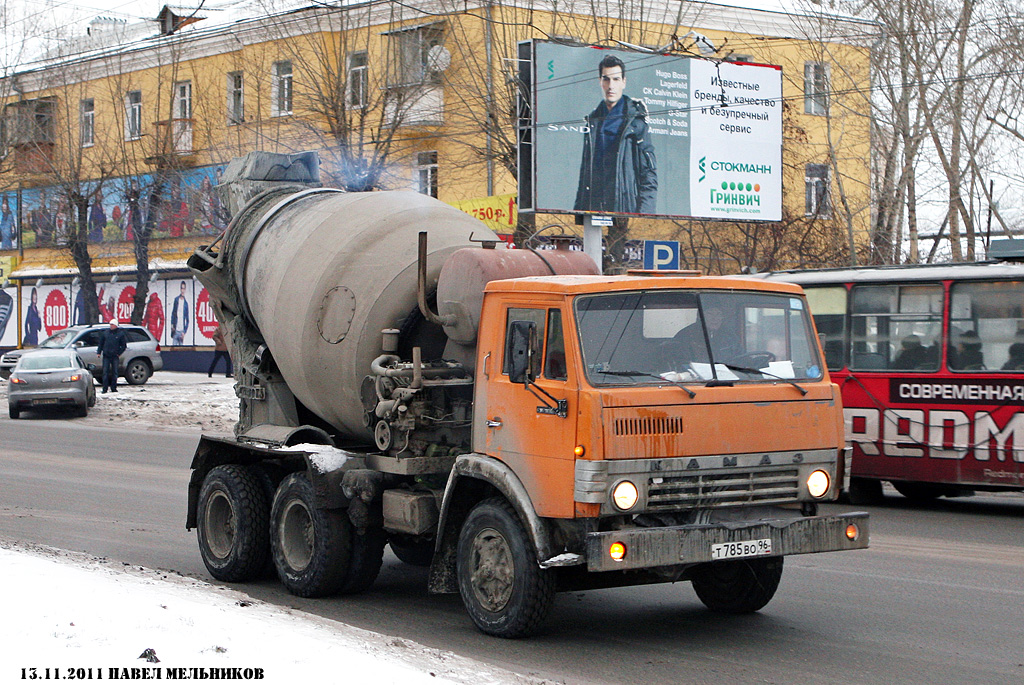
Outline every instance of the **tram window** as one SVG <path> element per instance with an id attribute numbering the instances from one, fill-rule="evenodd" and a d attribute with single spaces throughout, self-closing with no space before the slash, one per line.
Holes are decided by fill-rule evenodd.
<path id="1" fill-rule="evenodd" d="M 810 311 L 813 317 L 825 356 L 827 367 L 831 370 L 840 370 L 846 365 L 846 327 L 847 291 L 845 287 L 822 287 L 820 288 L 806 288 L 805 291 Z"/>
<path id="2" fill-rule="evenodd" d="M 953 284 L 951 288 L 950 323 L 947 345 L 947 364 L 951 370 L 971 372 L 976 371 L 1024 371 L 1024 281 L 1002 281 L 998 282 L 966 282 Z"/>
<path id="3" fill-rule="evenodd" d="M 874 286 L 856 286 L 852 289 L 851 332 L 852 353 L 850 367 L 855 370 L 879 370 L 936 371 L 939 367 L 939 344 L 941 329 L 942 286 L 938 285 Z"/>

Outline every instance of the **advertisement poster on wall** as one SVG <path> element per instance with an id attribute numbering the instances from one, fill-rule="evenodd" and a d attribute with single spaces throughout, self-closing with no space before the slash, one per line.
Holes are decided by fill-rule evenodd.
<path id="1" fill-rule="evenodd" d="M 22 286 L 23 300 L 22 323 L 23 321 L 22 344 L 27 347 L 35 346 L 57 331 L 69 326 L 71 321 L 71 300 L 70 285 L 33 285 L 31 286 Z"/>
<path id="2" fill-rule="evenodd" d="M 219 325 L 213 308 L 210 302 L 210 297 L 209 293 L 205 287 L 197 284 L 200 289 L 196 298 L 195 319 L 195 345 L 213 345 L 213 335 Z"/>
<path id="3" fill-rule="evenodd" d="M 782 72 L 777 66 L 721 62 L 656 54 L 535 42 L 532 79 L 532 192 L 520 193 L 520 198 L 531 198 L 533 211 L 765 221 L 781 220 Z"/>
<path id="4" fill-rule="evenodd" d="M 88 196 L 89 244 L 132 241 L 136 233 L 146 226 L 154 239 L 202 235 L 217 235 L 226 227 L 229 217 L 213 187 L 219 182 L 223 167 L 216 166 L 171 173 L 141 175 L 111 179 L 103 183 L 84 183 L 83 193 Z M 9 193 L 0 196 L 0 249 L 16 249 L 19 234 L 26 248 L 64 245 L 74 221 L 74 212 L 63 192 L 57 186 L 22 190 L 23 224 L 18 231 L 14 223 L 18 215 L 15 194 Z M 12 227 L 11 247 L 6 247 L 8 226 Z M 11 219 L 4 211 L 5 206 L 11 209 Z"/>
<path id="5" fill-rule="evenodd" d="M 166 338 L 164 344 L 171 346 L 195 345 L 195 293 L 194 280 L 190 279 L 170 279 L 163 282 L 166 289 L 166 294 L 164 300 L 166 304 L 164 329 Z"/>
<path id="6" fill-rule="evenodd" d="M 13 287 L 0 288 L 0 347 L 14 347 L 18 344 L 17 327 L 17 289 Z"/>

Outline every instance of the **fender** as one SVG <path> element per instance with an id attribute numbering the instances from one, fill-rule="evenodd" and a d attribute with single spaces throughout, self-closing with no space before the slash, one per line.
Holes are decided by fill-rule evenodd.
<path id="1" fill-rule="evenodd" d="M 432 593 L 457 593 L 456 556 L 459 530 L 471 507 L 491 495 L 487 490 L 495 490 L 511 503 L 527 531 L 539 560 L 549 559 L 562 550 L 554 550 L 554 539 L 548 524 L 537 515 L 528 492 L 516 474 L 504 463 L 492 457 L 472 452 L 458 457 L 449 475 L 442 502 L 434 557 L 430 569 L 428 591 Z"/>
<path id="2" fill-rule="evenodd" d="M 291 457 L 305 458 L 307 471 L 323 508 L 336 508 L 342 505 L 337 502 L 338 496 L 331 497 L 331 493 L 340 493 L 340 475 L 322 474 L 312 465 L 307 452 L 290 452 L 283 454 L 275 447 L 306 443 L 333 445 L 333 441 L 327 433 L 318 427 L 305 425 L 296 427 L 263 424 L 253 427 L 238 438 L 225 438 L 202 435 L 190 467 L 192 471 L 189 484 L 186 523 L 186 531 L 195 528 L 199 492 L 208 472 L 217 466 L 225 464 L 251 464 Z M 273 498 L 273 487 L 275 483 L 271 482 L 269 496 Z"/>

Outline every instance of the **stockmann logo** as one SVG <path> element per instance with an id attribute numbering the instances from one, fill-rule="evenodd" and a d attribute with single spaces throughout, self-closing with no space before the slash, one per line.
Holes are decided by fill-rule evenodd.
<path id="1" fill-rule="evenodd" d="M 697 182 L 702 182 L 706 179 L 705 163 L 706 157 L 702 157 L 699 161 L 698 166 L 701 175 Z"/>

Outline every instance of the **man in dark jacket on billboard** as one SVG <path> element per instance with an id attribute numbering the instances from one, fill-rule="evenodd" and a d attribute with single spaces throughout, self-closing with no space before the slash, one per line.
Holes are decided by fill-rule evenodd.
<path id="1" fill-rule="evenodd" d="M 117 384 L 119 357 L 127 347 L 127 338 L 125 332 L 119 328 L 117 319 L 111 319 L 109 323 L 109 329 L 103 332 L 99 342 L 97 351 L 101 355 L 102 363 L 102 393 L 106 393 L 109 387 L 112 392 L 117 392 Z"/>
<path id="2" fill-rule="evenodd" d="M 624 63 L 615 55 L 607 55 L 599 64 L 600 83 L 604 96 L 602 101 L 587 118 L 588 131 L 585 137 L 577 192 L 574 209 L 584 211 L 598 211 L 633 214 L 654 214 L 657 190 L 656 159 L 646 120 L 647 112 L 645 104 L 624 94 L 626 80 Z"/>

